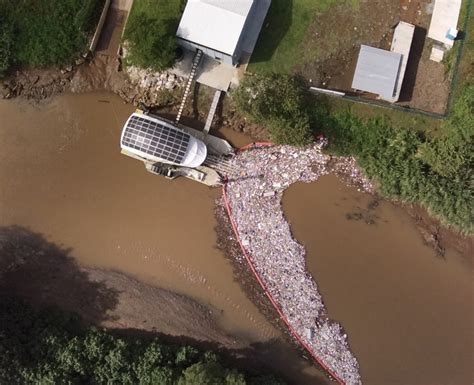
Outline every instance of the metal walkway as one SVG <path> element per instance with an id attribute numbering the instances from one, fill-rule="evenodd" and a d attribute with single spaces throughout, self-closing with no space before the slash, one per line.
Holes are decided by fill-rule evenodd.
<path id="1" fill-rule="evenodd" d="M 185 89 L 180 106 L 178 110 L 178 113 L 175 120 L 175 124 L 178 124 L 180 120 L 183 111 L 188 97 L 191 89 L 191 87 L 195 77 L 197 68 L 199 64 L 202 57 L 203 51 L 202 51 L 198 49 L 193 59 L 193 61 L 191 71 L 187 81 Z"/>
<path id="2" fill-rule="evenodd" d="M 222 92 L 221 90 L 216 90 L 214 96 L 208 115 L 207 119 L 205 124 L 204 131 L 205 134 L 209 133 L 210 128 L 220 99 Z"/>
<path id="3" fill-rule="evenodd" d="M 236 170 L 232 165 L 230 161 L 227 157 L 220 156 L 209 154 L 204 163 L 204 165 L 215 170 L 217 172 L 223 177 L 230 179 L 234 179 L 238 176 L 238 172 Z"/>

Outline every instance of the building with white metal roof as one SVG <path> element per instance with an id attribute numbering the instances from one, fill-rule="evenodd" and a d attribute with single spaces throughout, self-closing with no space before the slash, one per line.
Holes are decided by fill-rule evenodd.
<path id="1" fill-rule="evenodd" d="M 355 72 L 352 84 L 352 88 L 361 91 L 369 92 L 377 95 L 382 99 L 387 101 L 394 102 L 397 90 L 397 86 L 402 59 L 402 54 L 362 45 L 360 50 Z"/>
<path id="2" fill-rule="evenodd" d="M 242 39 L 247 25 L 252 18 L 251 16 L 255 4 L 255 0 L 188 0 L 187 4 L 182 16 L 178 29 L 177 34 L 179 44 L 186 48 L 193 50 L 198 49 L 202 50 L 205 54 L 213 58 L 228 64 L 234 65 L 238 65 L 242 50 Z"/>

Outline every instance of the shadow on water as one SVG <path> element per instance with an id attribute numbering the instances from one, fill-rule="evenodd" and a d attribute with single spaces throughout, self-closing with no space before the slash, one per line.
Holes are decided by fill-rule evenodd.
<path id="1" fill-rule="evenodd" d="M 35 306 L 45 306 L 54 305 L 67 311 L 79 311 L 87 322 L 98 323 L 109 319 L 107 312 L 114 309 L 118 303 L 118 292 L 107 287 L 105 283 L 90 280 L 87 272 L 81 270 L 71 255 L 72 250 L 55 244 L 47 240 L 43 235 L 19 226 L 2 226 L 0 230 L 0 295 L 21 297 Z"/>
<path id="2" fill-rule="evenodd" d="M 99 325 L 104 321 L 115 321 L 108 313 L 117 308 L 120 291 L 112 289 L 102 281 L 92 280 L 87 272 L 78 267 L 71 255 L 72 249 L 61 246 L 47 240 L 44 235 L 34 232 L 27 228 L 19 226 L 2 226 L 0 230 L 0 302 L 6 306 L 8 300 L 15 300 L 15 298 L 49 314 L 68 315 L 81 315 L 72 317 L 80 323 Z M 155 330 L 147 331 L 134 328 L 110 330 L 121 337 L 157 339 L 172 344 L 187 344 L 203 350 L 219 351 L 229 364 L 252 374 L 265 372 L 274 373 L 286 379 L 288 384 L 309 385 L 321 385 L 329 383 L 322 373 L 307 372 L 308 364 L 296 356 L 288 343 L 279 339 L 253 343 L 244 348 L 232 349 L 224 348 L 219 343 L 203 341 L 184 336 L 171 336 Z"/>
<path id="3" fill-rule="evenodd" d="M 272 0 L 269 10 L 264 22 L 254 51 L 250 61 L 252 63 L 264 62 L 270 60 L 282 40 L 291 26 L 292 18 L 293 0 Z"/>

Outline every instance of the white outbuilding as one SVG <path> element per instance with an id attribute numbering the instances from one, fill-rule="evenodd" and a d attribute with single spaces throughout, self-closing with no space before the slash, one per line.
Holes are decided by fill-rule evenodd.
<path id="1" fill-rule="evenodd" d="M 435 0 L 433 12 L 430 25 L 427 36 L 443 45 L 448 49 L 454 45 L 454 41 L 457 35 L 457 28 L 462 2 L 462 0 Z"/>
<path id="2" fill-rule="evenodd" d="M 400 96 L 415 30 L 415 26 L 411 24 L 401 21 L 395 28 L 390 51 L 363 45 L 360 50 L 352 84 L 352 88 L 356 90 L 371 93 L 376 95 L 381 99 L 393 103 L 397 102 Z"/>
<path id="3" fill-rule="evenodd" d="M 253 19 L 252 15 L 255 8 L 256 0 L 188 0 L 179 25 L 177 33 L 178 43 L 185 48 L 192 50 L 200 49 L 206 55 L 221 62 L 235 66 L 238 65 L 242 54 L 243 39 L 246 31 Z"/>

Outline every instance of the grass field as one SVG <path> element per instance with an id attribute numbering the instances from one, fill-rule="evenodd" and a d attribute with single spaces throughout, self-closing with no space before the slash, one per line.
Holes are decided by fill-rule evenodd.
<path id="1" fill-rule="evenodd" d="M 168 19 L 172 19 L 176 20 L 177 25 L 179 22 L 179 20 L 186 4 L 186 0 L 135 0 L 130 14 L 129 18 L 133 18 L 143 13 L 148 14 L 151 18 L 155 18 L 163 20 Z"/>
<path id="2" fill-rule="evenodd" d="M 20 2 L 11 0 L 0 0 L 0 74 L 8 71 L 12 67 L 43 67 L 67 64 L 80 53 L 86 51 L 89 38 L 95 27 L 101 11 L 104 1 L 88 0 L 25 0 Z"/>
<path id="3" fill-rule="evenodd" d="M 134 66 L 152 69 L 156 71 L 161 71 L 172 66 L 176 58 L 177 40 L 175 36 L 181 15 L 185 5 L 185 0 L 136 0 L 133 5 L 127 24 L 124 37 L 128 44 L 129 52 L 124 63 L 125 66 Z"/>
<path id="4" fill-rule="evenodd" d="M 314 18 L 315 14 L 326 11 L 330 6 L 342 2 L 339 0 L 272 0 L 272 2 L 249 66 L 248 71 L 256 73 L 267 73 L 271 72 L 284 73 L 289 73 L 294 65 L 301 59 L 302 54 L 300 50 L 300 44 L 304 40 L 307 30 Z M 357 7 L 359 0 L 341 0 L 351 7 Z M 312 56 L 310 52 L 304 55 Z"/>

